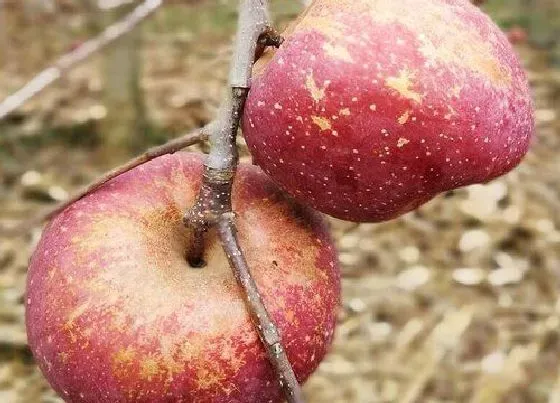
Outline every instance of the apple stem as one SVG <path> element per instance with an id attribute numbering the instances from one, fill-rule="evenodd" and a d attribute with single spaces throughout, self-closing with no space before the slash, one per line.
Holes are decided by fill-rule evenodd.
<path id="1" fill-rule="evenodd" d="M 242 289 L 246 297 L 246 302 L 262 343 L 266 349 L 267 355 L 277 374 L 280 385 L 288 402 L 304 402 L 302 392 L 282 344 L 280 335 L 267 310 L 263 303 L 262 299 L 239 244 L 236 232 L 233 213 L 226 213 L 218 223 L 218 233 L 230 264 L 234 269 L 234 274 L 238 284 Z"/>
<path id="2" fill-rule="evenodd" d="M 0 226 L 0 236 L 12 237 L 22 235 L 34 227 L 45 221 L 50 220 L 69 206 L 100 187 L 109 181 L 129 171 L 134 168 L 160 156 L 177 152 L 191 145 L 205 141 L 208 137 L 208 127 L 204 127 L 170 141 L 165 144 L 151 148 L 140 155 L 106 173 L 79 191 L 67 200 L 47 209 L 35 216 L 13 228 L 7 228 Z"/>

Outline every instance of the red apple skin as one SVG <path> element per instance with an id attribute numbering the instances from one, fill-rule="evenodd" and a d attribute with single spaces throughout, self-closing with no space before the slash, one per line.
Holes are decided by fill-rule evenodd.
<path id="1" fill-rule="evenodd" d="M 470 184 L 486 182 L 509 171 L 518 164 L 528 149 L 534 129 L 533 106 L 525 73 L 507 38 L 489 18 L 466 0 L 316 0 L 288 30 L 285 42 L 280 49 L 257 65 L 244 116 L 243 130 L 253 158 L 278 184 L 296 198 L 327 214 L 350 221 L 373 222 L 391 219 L 416 208 L 441 192 Z"/>
<path id="2" fill-rule="evenodd" d="M 202 172 L 202 158 L 194 154 L 180 153 L 154 160 L 121 176 L 71 206 L 48 225 L 30 263 L 27 287 L 26 322 L 30 347 L 43 373 L 54 389 L 68 402 L 281 402 L 282 396 L 278 383 L 249 317 L 240 291 L 214 233 L 208 240 L 207 267 L 198 270 L 187 266 L 185 256 L 189 235 L 181 221 L 183 211 L 194 203 Z M 337 257 L 325 225 L 318 214 L 289 200 L 257 167 L 241 165 L 234 185 L 233 204 L 237 213 L 240 242 L 267 307 L 280 329 L 288 356 L 300 381 L 304 381 L 318 365 L 332 340 L 340 289 Z"/>

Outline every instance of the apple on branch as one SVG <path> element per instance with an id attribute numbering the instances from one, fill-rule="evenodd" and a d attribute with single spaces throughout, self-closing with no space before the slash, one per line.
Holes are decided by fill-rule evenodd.
<path id="1" fill-rule="evenodd" d="M 534 131 L 533 106 L 525 73 L 507 38 L 487 16 L 467 0 L 316 0 L 285 33 L 286 39 L 280 49 L 257 65 L 243 120 L 243 131 L 254 160 L 287 192 L 320 211 L 345 220 L 371 222 L 391 219 L 416 208 L 442 192 L 466 185 L 486 182 L 509 171 L 516 166 L 527 151 Z"/>
<path id="2" fill-rule="evenodd" d="M 281 402 L 283 394 L 250 318 L 245 303 L 214 230 L 206 237 L 205 268 L 190 268 L 187 261 L 190 232 L 182 223 L 183 212 L 193 204 L 201 184 L 202 156 L 189 153 L 177 153 L 155 159 L 120 176 L 70 206 L 48 225 L 30 263 L 27 288 L 26 322 L 30 347 L 45 376 L 55 390 L 68 402 Z M 266 307 L 280 330 L 287 354 L 299 381 L 304 381 L 319 364 L 331 342 L 340 296 L 340 283 L 336 253 L 326 227 L 319 214 L 288 199 L 257 166 L 240 165 L 232 194 L 240 243 Z"/>

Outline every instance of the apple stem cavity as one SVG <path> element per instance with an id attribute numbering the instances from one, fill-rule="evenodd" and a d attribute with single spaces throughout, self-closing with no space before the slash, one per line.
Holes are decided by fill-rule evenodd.
<path id="1" fill-rule="evenodd" d="M 187 254 L 186 258 L 188 263 L 191 268 L 199 269 L 206 266 L 206 262 L 204 258 L 204 248 L 205 250 L 203 230 L 195 230 L 193 236 L 193 240 Z"/>

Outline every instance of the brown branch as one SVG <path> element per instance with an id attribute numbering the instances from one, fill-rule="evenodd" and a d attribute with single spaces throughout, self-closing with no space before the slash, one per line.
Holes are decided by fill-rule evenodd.
<path id="1" fill-rule="evenodd" d="M 279 46 L 283 39 L 269 26 L 268 7 L 268 0 L 241 0 L 238 29 L 229 79 L 230 93 L 220 109 L 219 115 L 215 125 L 209 135 L 211 146 L 210 152 L 205 162 L 201 188 L 194 205 L 185 215 L 184 223 L 194 231 L 193 241 L 190 246 L 188 259 L 191 265 L 203 265 L 204 243 L 204 234 L 211 227 L 216 226 L 233 272 L 246 298 L 249 313 L 277 376 L 285 397 L 289 403 L 303 403 L 303 398 L 301 389 L 284 349 L 278 329 L 267 312 L 237 239 L 231 203 L 231 192 L 238 161 L 236 138 L 249 89 L 252 69 L 255 58 L 259 56 L 266 45 Z"/>
<path id="2" fill-rule="evenodd" d="M 101 33 L 96 37 L 85 42 L 75 49 L 59 58 L 52 66 L 44 70 L 38 74 L 19 90 L 5 99 L 0 104 L 0 120 L 4 119 L 8 115 L 28 101 L 40 92 L 62 77 L 63 73 L 102 49 L 124 35 L 130 32 L 139 24 L 156 11 L 162 5 L 162 0 L 146 0 L 121 20 L 109 26 Z"/>
<path id="3" fill-rule="evenodd" d="M 222 104 L 214 129 L 210 134 L 211 149 L 204 166 L 202 186 L 194 206 L 185 215 L 184 220 L 185 224 L 194 229 L 195 233 L 189 254 L 189 261 L 198 261 L 202 255 L 201 246 L 205 243 L 199 239 L 210 226 L 215 225 L 216 219 L 224 213 L 231 211 L 231 189 L 238 159 L 236 140 L 240 120 L 243 113 L 246 98 L 249 90 L 252 68 L 255 57 L 259 54 L 259 46 L 272 45 L 279 46 L 283 41 L 269 25 L 268 8 L 268 2 L 264 0 L 241 0 L 238 31 L 229 79 L 231 91 L 228 97 Z"/>
<path id="4" fill-rule="evenodd" d="M 289 403 L 300 403 L 304 401 L 303 396 L 294 372 L 289 362 L 278 331 L 263 303 L 256 284 L 251 275 L 249 267 L 240 247 L 236 232 L 233 213 L 225 213 L 218 222 L 218 232 L 225 252 L 232 268 L 238 284 L 244 292 L 253 323 L 266 350 L 269 359 L 278 375 L 279 383 Z"/>
<path id="5" fill-rule="evenodd" d="M 69 206 L 100 187 L 112 179 L 136 167 L 160 156 L 177 152 L 189 146 L 203 141 L 207 139 L 207 132 L 210 125 L 204 128 L 170 141 L 166 144 L 148 149 L 147 151 L 124 164 L 108 172 L 85 187 L 69 199 L 55 206 L 46 209 L 45 211 L 13 228 L 4 228 L 0 226 L 0 236 L 8 236 L 12 237 L 24 234 L 34 227 L 41 224 L 43 222 L 51 219 Z"/>
<path id="6" fill-rule="evenodd" d="M 222 214 L 232 211 L 231 200 L 232 185 L 238 159 L 238 152 L 235 140 L 239 126 L 239 119 L 242 114 L 245 101 L 249 89 L 233 87 L 231 97 L 220 110 L 220 115 L 217 121 L 215 129 L 210 135 L 212 147 L 205 163 L 201 188 L 194 206 L 185 214 L 184 220 L 185 224 L 194 229 L 200 237 L 211 226 L 216 224 L 217 220 Z M 193 255 L 200 255 L 200 251 L 196 248 L 203 243 L 195 236 L 189 252 Z"/>

